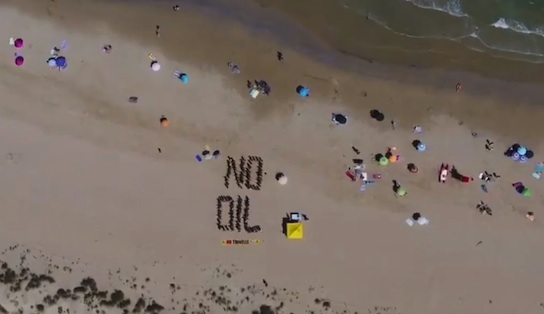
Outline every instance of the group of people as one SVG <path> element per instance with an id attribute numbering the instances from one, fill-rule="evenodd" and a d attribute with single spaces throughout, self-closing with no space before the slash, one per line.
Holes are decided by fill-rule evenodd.
<path id="1" fill-rule="evenodd" d="M 217 199 L 216 223 L 217 227 L 220 231 L 234 231 L 241 232 L 243 230 L 248 233 L 252 233 L 261 232 L 261 227 L 257 225 L 253 226 L 249 226 L 249 209 L 250 201 L 247 195 L 244 200 L 239 195 L 235 206 L 234 207 L 235 202 L 231 196 L 219 196 Z M 223 225 L 224 213 L 223 204 L 228 202 L 228 223 Z"/>

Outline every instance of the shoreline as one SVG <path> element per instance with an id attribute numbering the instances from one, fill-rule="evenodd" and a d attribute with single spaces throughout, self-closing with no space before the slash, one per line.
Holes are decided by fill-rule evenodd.
<path id="1" fill-rule="evenodd" d="M 356 77 L 377 78 L 384 81 L 393 81 L 400 84 L 413 85 L 418 88 L 431 86 L 446 91 L 454 90 L 456 82 L 463 82 L 464 92 L 478 96 L 493 97 L 504 102 L 509 101 L 538 106 L 544 102 L 544 96 L 540 91 L 542 81 L 539 66 L 527 65 L 530 71 L 535 71 L 535 75 L 526 75 L 527 70 L 524 66 L 520 68 L 518 63 L 504 62 L 492 66 L 496 69 L 503 68 L 505 73 L 522 73 L 527 79 L 518 80 L 500 75 L 491 78 L 486 74 L 473 68 L 468 70 L 464 69 L 458 70 L 457 62 L 454 67 L 446 66 L 441 62 L 420 66 L 405 62 L 400 54 L 387 55 L 385 64 L 375 59 L 362 56 L 356 51 L 352 52 L 343 50 L 327 43 L 328 38 L 310 30 L 305 24 L 293 19 L 288 13 L 272 6 L 258 2 L 242 0 L 236 2 L 216 1 L 199 1 L 187 0 L 181 4 L 189 6 L 184 8 L 199 16 L 198 20 L 216 17 L 237 31 L 243 31 L 250 36 L 263 37 L 270 40 L 276 45 L 306 56 L 312 64 L 321 64 L 323 69 L 339 69 Z M 142 5 L 151 9 L 149 14 L 154 16 L 156 20 L 163 19 L 170 25 L 175 25 L 177 18 L 185 18 L 172 13 L 171 5 L 178 2 L 170 0 L 160 0 L 162 10 L 156 6 L 157 2 L 137 1 L 135 5 Z M 146 29 L 135 25 L 138 19 L 134 18 L 132 22 L 133 29 L 122 28 L 112 16 L 100 17 L 112 26 L 114 30 L 139 41 L 143 38 L 135 35 L 134 29 Z M 179 59 L 180 52 L 173 52 L 174 48 L 152 41 L 149 37 L 144 41 L 148 44 L 159 45 L 165 49 L 165 53 L 175 59 Z M 126 0 L 109 3 L 109 5 L 126 5 Z M 66 9 L 66 3 L 61 10 L 69 11 L 82 9 L 75 7 Z M 93 1 L 86 0 L 82 2 L 92 6 Z M 44 10 L 37 8 L 30 8 L 31 12 Z M 306 38 L 303 43 L 298 42 L 300 38 Z M 18 6 L 12 1 L 11 6 Z M 68 19 L 63 17 L 63 23 Z"/>

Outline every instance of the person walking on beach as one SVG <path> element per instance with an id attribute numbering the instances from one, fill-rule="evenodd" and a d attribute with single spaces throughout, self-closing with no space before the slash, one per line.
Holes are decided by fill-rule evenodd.
<path id="1" fill-rule="evenodd" d="M 160 37 L 160 25 L 156 25 L 155 33 L 157 37 Z"/>
<path id="2" fill-rule="evenodd" d="M 459 92 L 460 91 L 462 87 L 461 83 L 458 82 L 456 85 L 455 90 L 456 88 L 456 92 Z"/>

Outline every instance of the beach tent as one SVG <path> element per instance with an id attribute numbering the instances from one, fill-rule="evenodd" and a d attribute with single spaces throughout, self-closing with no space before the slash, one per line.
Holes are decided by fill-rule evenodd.
<path id="1" fill-rule="evenodd" d="M 532 196 L 532 190 L 531 190 L 527 188 L 525 188 L 522 193 L 523 196 L 528 197 Z"/>
<path id="2" fill-rule="evenodd" d="M 303 239 L 304 235 L 304 231 L 303 224 L 299 222 L 290 222 L 292 223 L 287 223 L 287 238 L 290 240 L 298 240 Z"/>
<path id="3" fill-rule="evenodd" d="M 383 166 L 384 166 L 388 165 L 389 161 L 390 160 L 386 157 L 384 156 L 379 159 L 379 164 Z"/>

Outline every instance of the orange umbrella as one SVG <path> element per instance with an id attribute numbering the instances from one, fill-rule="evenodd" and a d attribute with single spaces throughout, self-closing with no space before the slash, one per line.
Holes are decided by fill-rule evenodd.
<path id="1" fill-rule="evenodd" d="M 163 128 L 165 128 L 169 126 L 169 121 L 163 114 L 160 119 L 160 123 Z"/>

